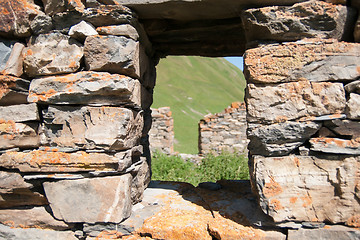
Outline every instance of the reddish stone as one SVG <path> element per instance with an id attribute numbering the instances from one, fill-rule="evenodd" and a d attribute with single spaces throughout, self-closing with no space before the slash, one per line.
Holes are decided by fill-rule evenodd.
<path id="1" fill-rule="evenodd" d="M 9 36 L 13 35 L 17 37 L 28 37 L 31 35 L 30 22 L 41 12 L 38 6 L 32 3 L 34 1 L 20 0 L 0 0 L 0 16 L 1 14 L 0 23 L 0 35 Z"/>

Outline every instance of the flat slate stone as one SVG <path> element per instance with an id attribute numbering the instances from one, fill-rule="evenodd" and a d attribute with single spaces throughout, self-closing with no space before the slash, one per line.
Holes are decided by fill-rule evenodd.
<path id="1" fill-rule="evenodd" d="M 0 136 L 2 139 L 0 143 L 0 149 L 23 148 L 37 148 L 40 144 L 40 138 L 38 134 L 38 123 L 16 123 L 12 120 L 8 120 L 8 121 L 0 119 Z"/>
<path id="2" fill-rule="evenodd" d="M 296 42 L 288 42 L 280 44 L 270 44 L 247 50 L 244 60 L 244 72 L 248 82 L 257 83 L 273 83 L 306 80 L 317 82 L 320 81 L 337 81 L 341 82 L 348 81 L 355 81 L 360 75 L 356 63 L 360 62 L 360 45 L 355 43 L 339 42 L 333 39 L 306 39 Z"/>
<path id="3" fill-rule="evenodd" d="M 249 122 L 273 123 L 280 122 L 284 122 L 288 120 L 300 119 L 304 117 L 314 117 L 332 114 L 344 114 L 346 101 L 344 88 L 342 83 L 316 82 L 312 82 L 303 80 L 303 81 L 266 85 L 248 84 L 247 89 L 247 111 L 248 115 L 247 118 Z"/>
<path id="4" fill-rule="evenodd" d="M 125 36 L 130 38 L 136 41 L 139 40 L 139 34 L 135 28 L 129 24 L 125 24 L 121 25 L 116 25 L 99 27 L 95 30 L 101 35 L 108 35 L 121 36 Z"/>
<path id="5" fill-rule="evenodd" d="M 14 228 L 30 228 L 59 230 L 61 231 L 70 229 L 72 227 L 67 224 L 61 221 L 56 220 L 44 207 L 35 207 L 28 209 L 0 209 L 0 223 L 8 226 Z"/>
<path id="6" fill-rule="evenodd" d="M 360 143 L 356 140 L 348 140 L 336 138 L 313 138 L 309 140 L 311 145 L 311 150 L 316 151 L 327 153 L 339 154 L 360 155 Z"/>
<path id="7" fill-rule="evenodd" d="M 91 36 L 86 39 L 84 46 L 85 63 L 88 70 L 95 71 L 104 71 L 112 73 L 124 74 L 136 78 L 140 78 L 142 74 L 141 71 L 142 61 L 144 61 L 146 57 L 144 54 L 141 55 L 139 42 L 133 40 L 123 36 L 102 36 Z"/>
<path id="8" fill-rule="evenodd" d="M 80 61 L 83 56 L 83 48 L 81 44 L 69 36 L 56 32 L 53 33 L 41 34 L 30 39 L 28 47 L 24 51 L 24 73 L 31 77 L 42 76 L 76 72 L 80 67 Z"/>
<path id="9" fill-rule="evenodd" d="M 25 229 L 21 228 L 14 228 L 6 226 L 0 224 L 0 237 L 7 240 L 27 240 L 31 239 L 44 240 L 54 239 L 59 240 L 78 240 L 78 239 L 74 234 L 72 231 L 60 231 L 48 230 L 32 228 Z"/>
<path id="10" fill-rule="evenodd" d="M 44 172 L 48 173 L 73 172 L 109 171 L 120 171 L 124 170 L 119 167 L 119 164 L 130 161 L 130 165 L 124 165 L 128 167 L 131 165 L 131 154 L 128 152 L 121 152 L 113 154 L 97 153 L 88 153 L 80 151 L 73 153 L 68 153 L 58 152 L 54 149 L 49 151 L 44 151 L 36 150 L 28 152 L 6 152 L 0 155 L 0 166 L 9 169 L 17 169 L 23 172 Z"/>
<path id="11" fill-rule="evenodd" d="M 355 22 L 356 16 L 355 10 L 345 6 L 332 4 L 321 1 L 308 1 L 303 3 L 299 3 L 292 6 L 274 6 L 262 8 L 250 9 L 243 12 L 242 19 L 244 23 L 245 33 L 248 41 L 261 40 L 292 41 L 298 40 L 304 38 L 333 38 L 339 40 L 348 40 L 352 38 L 352 29 L 348 26 L 349 22 Z M 314 24 L 315 20 L 319 24 Z"/>
<path id="12" fill-rule="evenodd" d="M 15 173 L 11 172 L 0 171 L 0 180 L 2 184 L 1 183 L 0 189 L 0 193 L 10 193 L 14 191 L 16 189 L 29 189 L 33 187 L 32 184 L 25 182 L 21 175 L 19 173 Z"/>
<path id="13" fill-rule="evenodd" d="M 342 226 L 327 226 L 327 228 L 323 229 L 315 229 L 311 230 L 307 229 L 293 230 L 289 230 L 288 235 L 288 240 L 309 239 L 316 239 L 337 240 L 341 239 L 346 240 L 356 240 L 360 238 L 360 231 L 357 229 L 353 228 L 349 228 Z"/>
<path id="14" fill-rule="evenodd" d="M 7 75 L 1 75 L 0 73 L 0 106 L 4 106 L 29 103 L 27 101 L 28 92 L 30 83 L 30 81 L 20 78 Z"/>
<path id="15" fill-rule="evenodd" d="M 329 159 L 321 158 L 310 156 L 303 156 L 293 155 L 281 157 L 271 157 L 255 156 L 250 161 L 251 169 L 255 169 L 251 172 L 252 186 L 256 186 L 256 190 L 259 197 L 260 205 L 264 212 L 273 218 L 275 222 L 284 222 L 288 221 L 305 222 L 329 222 L 333 224 L 348 222 L 348 224 L 358 221 L 358 217 L 360 213 L 360 206 L 357 200 L 359 175 L 358 170 L 360 166 L 360 156 L 355 157 L 343 156 L 339 154 Z"/>
<path id="16" fill-rule="evenodd" d="M 40 119 L 37 105 L 35 103 L 31 104 L 26 104 L 14 105 L 3 107 L 0 106 L 0 119 L 7 121 L 12 120 L 10 121 L 18 122 L 35 121 L 39 121 Z"/>
<path id="17" fill-rule="evenodd" d="M 111 74 L 104 72 L 91 72 L 86 71 L 59 76 L 39 78 L 35 79 L 31 82 L 29 96 L 28 98 L 29 102 L 36 102 L 52 104 L 71 104 L 94 105 L 111 105 L 119 106 L 123 105 L 134 106 L 141 106 L 141 85 L 139 81 L 122 75 L 115 74 Z"/>
<path id="18" fill-rule="evenodd" d="M 50 203 L 50 206 L 56 218 L 63 220 L 68 223 L 72 222 L 77 223 L 81 222 L 92 223 L 101 222 L 118 223 L 130 216 L 132 204 L 130 190 L 132 176 L 129 174 L 126 175 L 110 177 L 73 180 L 64 180 L 56 182 L 47 182 L 43 184 L 46 195 Z"/>
<path id="19" fill-rule="evenodd" d="M 139 144 L 143 127 L 143 119 L 142 114 L 126 108 L 114 107 L 98 107 L 82 106 L 78 107 L 70 106 L 50 106 L 43 112 L 44 124 L 44 138 L 43 144 L 55 147 L 66 148 L 93 149 L 108 150 L 121 150 L 130 149 Z"/>
<path id="20" fill-rule="evenodd" d="M 297 147 L 301 145 L 321 128 L 322 124 L 314 122 L 299 122 L 287 121 L 287 122 L 269 125 L 248 125 L 247 136 L 250 141 L 248 147 L 249 151 L 254 155 L 273 156 L 277 156 L 286 155 L 293 151 Z"/>

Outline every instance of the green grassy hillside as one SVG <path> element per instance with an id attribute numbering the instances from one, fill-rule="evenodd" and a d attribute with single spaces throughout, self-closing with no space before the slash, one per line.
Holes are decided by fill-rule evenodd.
<path id="1" fill-rule="evenodd" d="M 223 111 L 231 102 L 238 101 L 243 101 L 244 95 L 245 81 L 241 70 L 222 58 L 208 58 L 188 56 L 172 56 L 161 60 L 157 68 L 157 81 L 154 93 L 154 99 L 153 108 L 157 108 L 166 106 L 170 106 L 173 113 L 175 137 L 175 151 L 183 153 L 198 153 L 198 121 L 205 115 L 209 113 L 215 113 Z"/>

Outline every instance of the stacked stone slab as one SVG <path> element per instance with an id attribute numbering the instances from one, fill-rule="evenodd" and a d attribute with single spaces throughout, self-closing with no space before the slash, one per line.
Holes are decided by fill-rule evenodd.
<path id="1" fill-rule="evenodd" d="M 174 121 L 172 117 L 172 112 L 170 111 L 170 107 L 163 107 L 156 109 L 152 109 L 152 125 L 151 129 L 149 133 L 150 148 L 152 152 L 160 151 L 166 154 L 172 154 L 174 151 Z"/>
<path id="2" fill-rule="evenodd" d="M 150 108 L 155 80 L 155 70 L 151 46 L 136 17 L 130 9 L 119 5 L 100 5 L 95 7 L 88 1 L 56 1 L 43 1 L 43 6 L 39 6 L 30 1 L 2 1 L 0 25 L 0 127 L 0 218 L 1 236 L 7 239 L 76 239 L 75 234 L 79 237 L 87 237 L 81 232 L 83 224 L 108 223 L 118 223 L 130 216 L 132 205 L 141 200 L 142 194 L 150 179 L 150 159 L 147 134 L 151 124 Z M 38 228 L 33 230 L 18 229 L 23 228 Z"/>
<path id="3" fill-rule="evenodd" d="M 247 123 L 246 120 L 246 108 L 244 103 L 237 102 L 233 102 L 230 106 L 220 113 L 206 115 L 199 123 L 199 146 L 198 144 L 200 154 L 213 154 L 217 155 L 223 152 L 233 152 L 246 153 L 248 142 L 246 134 Z"/>
<path id="4" fill-rule="evenodd" d="M 304 221 L 340 223 L 359 227 L 360 217 L 359 193 L 360 189 L 360 125 L 359 110 L 360 44 L 352 42 L 352 31 L 356 17 L 356 10 L 350 7 L 318 1 L 310 1 L 286 7 L 268 7 L 245 10 L 243 17 L 246 34 L 249 41 L 256 41 L 248 44 L 253 47 L 247 50 L 244 57 L 245 73 L 248 83 L 246 96 L 251 176 L 254 191 L 258 194 L 260 204 L 264 212 L 273 218 L 275 222 Z"/>

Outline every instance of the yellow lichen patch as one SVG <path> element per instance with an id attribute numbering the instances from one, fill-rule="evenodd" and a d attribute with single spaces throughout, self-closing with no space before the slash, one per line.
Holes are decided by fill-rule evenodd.
<path id="1" fill-rule="evenodd" d="M 276 182 L 273 177 L 270 176 L 270 182 L 266 182 L 263 191 L 264 195 L 268 198 L 273 197 L 282 193 L 283 191 L 283 190 L 279 183 Z"/>

